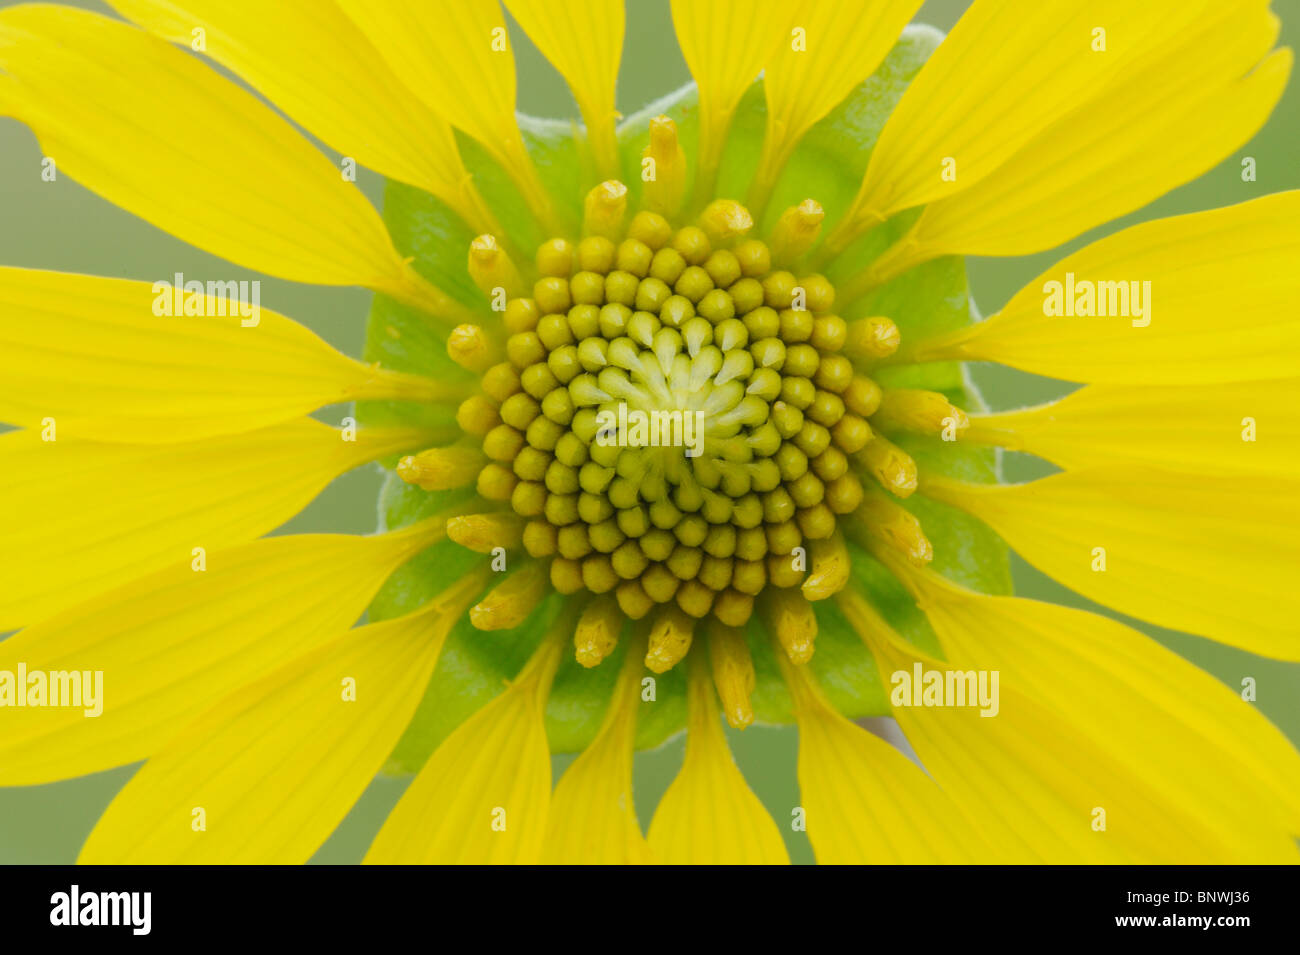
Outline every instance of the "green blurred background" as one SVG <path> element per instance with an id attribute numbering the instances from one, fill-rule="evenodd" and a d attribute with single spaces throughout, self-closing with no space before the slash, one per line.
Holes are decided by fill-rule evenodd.
<path id="1" fill-rule="evenodd" d="M 103 201 L 64 176 L 51 184 L 40 179 L 40 151 L 30 131 L 12 120 L 0 119 L 0 263 L 153 281 L 176 272 L 236 279 L 262 278 L 262 303 L 307 324 L 347 354 L 360 354 L 369 292 L 311 287 L 249 274 L 183 243 Z M 975 298 L 986 315 L 997 309 L 1022 285 L 1067 252 L 1101 235 L 1138 221 L 1233 203 L 1300 185 L 1300 84 L 1293 80 L 1275 114 L 1256 138 L 1206 175 L 1132 215 L 1051 252 L 1017 260 L 971 259 L 968 266 Z M 99 814 L 135 770 L 130 767 L 52 785 L 0 790 L 0 863 L 71 863 Z M 619 90 L 619 108 L 626 113 L 688 81 L 689 74 L 674 41 L 667 0 L 628 0 L 628 25 Z M 1128 621 L 1238 688 L 1244 675 L 1258 680 L 1258 706 L 1293 739 L 1300 739 L 1300 665 L 1268 661 L 1203 640 Z M 731 736 L 735 754 L 750 783 L 785 831 L 798 795 L 795 773 L 795 731 L 757 727 Z M 379 471 L 371 466 L 339 479 L 280 532 L 333 531 L 366 532 L 374 530 Z M 356 862 L 406 784 L 405 780 L 379 778 L 314 860 L 329 863 Z M 577 118 L 577 110 L 562 80 L 519 31 L 513 30 L 519 73 L 519 109 L 535 115 Z M 975 378 L 994 410 L 1051 399 L 1071 389 L 1060 383 L 992 367 L 979 367 Z M 636 799 L 644 823 L 681 762 L 681 740 L 638 757 Z M 1013 558 L 1018 593 L 1099 610 Z M 967 6 L 967 0 L 928 0 L 916 19 L 947 31 Z M 1273 0 L 1273 8 L 1284 21 L 1281 44 L 1300 47 L 1300 0 Z M 1009 479 L 1025 479 L 1042 473 L 1040 463 L 1008 456 L 1004 466 Z M 795 862 L 812 861 L 804 834 L 785 832 Z M 358 183 L 377 205 L 381 201 L 383 180 L 362 170 Z M 1242 183 L 1239 164 L 1243 155 L 1257 158 L 1257 182 Z M 107 13 L 107 7 L 95 0 L 76 0 L 74 5 Z M 889 720 L 870 721 L 872 729 L 890 736 Z M 557 773 L 570 758 L 559 757 Z"/>

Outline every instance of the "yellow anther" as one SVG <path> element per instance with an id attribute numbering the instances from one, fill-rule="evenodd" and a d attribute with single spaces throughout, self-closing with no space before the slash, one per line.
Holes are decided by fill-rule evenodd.
<path id="1" fill-rule="evenodd" d="M 715 246 L 727 244 L 743 238 L 753 227 L 754 221 L 747 208 L 738 201 L 727 199 L 717 199 L 710 203 L 701 213 L 697 220 L 698 224 Z"/>
<path id="2" fill-rule="evenodd" d="M 507 629 L 517 626 L 529 616 L 546 595 L 546 574 L 541 563 L 528 562 L 492 589 L 469 613 L 471 624 L 477 629 L 486 631 Z"/>
<path id="3" fill-rule="evenodd" d="M 924 566 L 934 558 L 933 546 L 926 536 L 918 519 L 891 499 L 876 491 L 866 495 L 855 514 L 847 519 L 846 529 L 856 542 L 863 543 L 869 538 L 875 538 L 901 554 L 913 565 Z"/>
<path id="4" fill-rule="evenodd" d="M 550 570 L 550 577 L 552 585 L 558 593 L 566 595 L 580 592 L 584 587 L 580 561 L 557 557 L 551 561 Z"/>
<path id="5" fill-rule="evenodd" d="M 668 605 L 659 610 L 651 626 L 645 666 L 655 673 L 665 673 L 683 659 L 691 646 L 695 620 L 675 605 Z"/>
<path id="6" fill-rule="evenodd" d="M 464 433 L 479 436 L 485 435 L 501 423 L 497 405 L 482 393 L 468 398 L 458 406 L 456 417 L 457 423 Z"/>
<path id="7" fill-rule="evenodd" d="M 574 245 L 564 238 L 553 238 L 543 243 L 538 249 L 535 260 L 538 273 L 543 277 L 551 277 L 568 279 L 573 272 L 574 258 Z"/>
<path id="8" fill-rule="evenodd" d="M 627 188 L 623 183 L 616 180 L 608 180 L 598 185 L 588 192 L 584 202 L 584 235 L 602 237 L 615 241 L 621 239 L 624 219 L 627 207 Z"/>
<path id="9" fill-rule="evenodd" d="M 447 535 L 452 541 L 478 553 L 488 554 L 498 547 L 512 549 L 520 544 L 524 520 L 516 515 L 504 512 L 462 515 L 451 518 L 447 523 Z"/>
<path id="10" fill-rule="evenodd" d="M 447 342 L 447 352 L 454 362 L 479 375 L 502 360 L 503 354 L 497 342 L 492 338 L 478 325 L 459 325 L 449 334 Z"/>
<path id="11" fill-rule="evenodd" d="M 651 119 L 649 126 L 649 143 L 642 152 L 643 203 L 647 209 L 666 217 L 673 217 L 680 207 L 684 195 L 686 174 L 686 158 L 678 139 L 676 125 L 671 118 L 662 115 Z"/>
<path id="12" fill-rule="evenodd" d="M 625 581 L 616 588 L 616 598 L 620 608 L 629 619 L 638 620 L 645 616 L 654 606 L 654 602 L 646 593 L 639 581 Z"/>
<path id="13" fill-rule="evenodd" d="M 813 656 L 818 626 L 815 613 L 811 602 L 797 590 L 792 588 L 773 589 L 766 607 L 769 626 L 791 662 L 797 665 L 807 663 Z"/>
<path id="14" fill-rule="evenodd" d="M 633 217 L 628 229 L 628 236 L 643 243 L 654 252 L 666 246 L 673 236 L 673 229 L 667 219 L 659 213 L 643 209 Z"/>
<path id="15" fill-rule="evenodd" d="M 883 391 L 881 404 L 872 420 L 877 426 L 942 436 L 947 440 L 953 440 L 970 426 L 969 418 L 962 410 L 951 404 L 943 393 L 914 389 L 888 389 Z"/>
<path id="16" fill-rule="evenodd" d="M 721 593 L 716 600 L 713 608 L 715 617 L 727 625 L 735 627 L 743 626 L 749 619 L 752 613 L 753 605 L 753 597 L 732 588 Z"/>
<path id="17" fill-rule="evenodd" d="M 538 558 L 554 556 L 558 547 L 558 531 L 556 527 L 544 520 L 530 520 L 525 524 L 522 534 L 522 543 L 525 550 L 531 557 Z"/>
<path id="18" fill-rule="evenodd" d="M 848 410 L 863 418 L 870 418 L 878 408 L 882 398 L 882 390 L 878 384 L 869 377 L 857 375 L 850 381 L 841 396 Z"/>
<path id="19" fill-rule="evenodd" d="M 479 495 L 487 500 L 505 502 L 510 501 L 514 489 L 518 482 L 518 478 L 511 470 L 496 462 L 489 462 L 479 474 L 476 483 L 476 488 Z"/>
<path id="20" fill-rule="evenodd" d="M 755 685 L 755 671 L 748 645 L 742 632 L 732 627 L 721 625 L 714 621 L 708 626 L 708 649 L 714 683 L 727 721 L 733 728 L 741 730 L 753 723 L 754 715 L 750 697 Z"/>
<path id="21" fill-rule="evenodd" d="M 837 533 L 827 539 L 808 542 L 812 565 L 810 573 L 801 586 L 804 597 L 810 601 L 822 600 L 834 595 L 848 583 L 851 565 L 851 559 L 842 536 Z"/>
<path id="22" fill-rule="evenodd" d="M 596 666 L 609 656 L 617 644 L 624 618 L 616 599 L 608 595 L 603 595 L 593 600 L 584 610 L 576 628 L 574 639 L 577 661 L 583 666 L 588 668 Z"/>
<path id="23" fill-rule="evenodd" d="M 917 467 L 915 461 L 903 450 L 879 435 L 875 435 L 862 450 L 853 456 L 854 460 L 862 464 L 878 482 L 897 497 L 906 498 L 917 489 Z"/>
<path id="24" fill-rule="evenodd" d="M 490 299 L 501 296 L 497 289 L 504 290 L 505 297 L 512 298 L 524 295 L 525 285 L 515 264 L 493 235 L 485 234 L 471 240 L 468 257 L 468 271 L 471 278 L 483 293 Z"/>
<path id="25" fill-rule="evenodd" d="M 397 466 L 397 474 L 404 481 L 428 491 L 454 489 L 471 484 L 487 462 L 487 458 L 479 449 L 469 446 L 450 446 L 430 449 L 401 458 Z"/>
<path id="26" fill-rule="evenodd" d="M 896 325 L 891 319 L 880 315 L 856 320 L 849 323 L 843 351 L 848 357 L 868 360 L 884 358 L 896 352 L 901 341 L 901 335 Z"/>
<path id="27" fill-rule="evenodd" d="M 815 242 L 819 234 L 824 217 L 823 207 L 815 200 L 810 198 L 785 210 L 774 226 L 769 244 L 773 263 L 778 267 L 790 266 L 807 252 Z"/>

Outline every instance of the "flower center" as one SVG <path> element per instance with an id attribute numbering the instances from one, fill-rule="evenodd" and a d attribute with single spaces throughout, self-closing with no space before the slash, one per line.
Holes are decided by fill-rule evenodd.
<path id="1" fill-rule="evenodd" d="M 896 329 L 866 320 L 850 325 L 833 312 L 835 289 L 822 275 L 800 275 L 774 266 L 770 245 L 744 236 L 753 222 L 740 203 L 719 199 L 692 224 L 674 229 L 661 214 L 643 210 L 623 229 L 618 201 L 626 189 L 614 181 L 592 191 L 583 240 L 551 239 L 538 248 L 532 294 L 507 298 L 505 360 L 485 369 L 483 394 L 499 407 L 499 422 L 484 434 L 481 445 L 489 461 L 478 476 L 479 494 L 504 503 L 526 521 L 522 544 L 533 557 L 549 559 L 551 583 L 561 593 L 613 591 L 623 612 L 635 619 L 673 600 L 690 617 L 714 616 L 729 627 L 744 624 L 765 587 L 797 587 L 808 573 L 807 545 L 834 535 L 837 516 L 857 510 L 865 492 L 849 461 L 872 437 L 866 420 L 879 404 L 879 388 L 855 371 L 844 347 L 897 347 Z M 618 214 L 602 215 L 602 196 Z"/>

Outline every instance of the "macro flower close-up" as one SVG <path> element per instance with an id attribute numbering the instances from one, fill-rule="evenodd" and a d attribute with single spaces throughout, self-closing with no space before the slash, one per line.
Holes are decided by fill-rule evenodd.
<path id="1" fill-rule="evenodd" d="M 1300 654 L 1300 191 L 1268 187 L 1274 166 L 1246 151 L 1288 90 L 1293 54 L 1279 39 L 1286 0 L 973 0 L 944 34 L 910 0 L 110 0 L 93 10 L 42 2 L 0 6 L 0 112 L 31 190 L 79 187 L 204 255 L 137 279 L 0 264 L 0 786 L 27 792 L 114 770 L 113 788 L 76 839 L 80 863 L 307 863 L 379 788 L 392 793 L 357 853 L 370 863 L 680 864 L 1293 863 L 1300 860 L 1300 721 L 1269 718 Z M 282 314 L 279 281 L 343 298 L 350 356 L 321 335 L 315 314 Z M 643 102 L 627 103 L 627 74 L 672 66 L 649 36 L 656 15 L 690 80 Z M 996 309 L 975 301 L 967 263 L 1037 257 Z M 336 531 L 292 522 L 359 473 L 376 479 Z M 1212 172 L 1234 183 L 1176 214 L 1126 218 Z M 538 118 L 520 109 L 531 86 L 565 83 L 571 115 Z M 50 227 L 70 238 L 83 228 L 72 212 Z M 763 737 L 792 741 L 780 762 Z"/>

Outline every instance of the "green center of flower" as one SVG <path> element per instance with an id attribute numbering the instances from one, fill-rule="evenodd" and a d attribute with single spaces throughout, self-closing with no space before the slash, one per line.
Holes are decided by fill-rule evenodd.
<path id="1" fill-rule="evenodd" d="M 634 619 L 671 600 L 691 617 L 715 616 L 730 627 L 744 624 L 764 587 L 798 587 L 807 573 L 806 542 L 831 538 L 839 515 L 856 510 L 864 491 L 848 462 L 871 438 L 866 419 L 879 397 L 855 386 L 854 366 L 842 353 L 850 328 L 833 310 L 835 291 L 825 277 L 774 269 L 768 244 L 744 237 L 750 215 L 736 202 L 711 205 L 698 224 L 673 229 L 663 216 L 646 211 L 635 216 L 622 238 L 592 234 L 575 243 L 556 237 L 538 248 L 532 295 L 510 297 L 504 311 L 506 359 L 484 371 L 483 391 L 499 408 L 499 421 L 482 438 L 489 462 L 477 477 L 480 495 L 504 502 L 526 521 L 522 543 L 534 558 L 549 558 L 551 583 L 560 593 L 614 592 L 623 611 Z"/>

